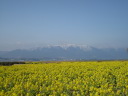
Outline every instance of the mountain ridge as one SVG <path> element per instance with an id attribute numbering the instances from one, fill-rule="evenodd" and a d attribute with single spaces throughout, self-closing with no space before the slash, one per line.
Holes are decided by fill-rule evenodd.
<path id="1" fill-rule="evenodd" d="M 43 61 L 48 60 L 111 60 L 124 59 L 128 59 L 128 55 L 126 50 L 123 48 L 116 49 L 112 48 L 98 48 L 90 46 L 80 45 L 66 45 L 64 46 L 57 45 L 53 46 L 48 46 L 32 49 L 19 49 L 5 52 L 4 50 L 4 52 L 0 51 L 0 57 L 3 58 L 12 58 L 19 59 L 24 58 L 26 59 L 35 58 L 39 60 L 45 60 Z"/>

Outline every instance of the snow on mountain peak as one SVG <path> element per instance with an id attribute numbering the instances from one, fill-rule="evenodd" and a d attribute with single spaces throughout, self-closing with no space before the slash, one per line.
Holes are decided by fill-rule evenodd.
<path id="1" fill-rule="evenodd" d="M 78 44 L 80 45 L 76 44 L 63 44 L 59 45 L 49 45 L 44 47 L 46 48 L 59 47 L 60 47 L 66 50 L 67 49 L 71 47 L 78 48 L 79 48 L 85 51 L 88 51 L 92 49 L 92 47 L 88 45 L 82 45 Z"/>

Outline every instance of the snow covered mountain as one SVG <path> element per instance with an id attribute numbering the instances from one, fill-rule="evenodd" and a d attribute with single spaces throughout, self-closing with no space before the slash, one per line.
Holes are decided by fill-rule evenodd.
<path id="1" fill-rule="evenodd" d="M 46 46 L 41 48 L 29 49 L 31 50 L 19 49 L 15 50 L 6 52 L 0 52 L 0 57 L 3 58 L 10 58 L 21 59 L 22 58 L 26 59 L 26 58 L 31 60 L 33 57 L 34 61 L 36 57 L 36 60 L 105 60 L 122 59 L 128 59 L 128 55 L 126 49 L 121 48 L 119 49 L 107 48 L 103 48 L 101 49 L 85 45 L 78 45 L 72 44 L 68 44 L 66 45 L 62 45 Z"/>

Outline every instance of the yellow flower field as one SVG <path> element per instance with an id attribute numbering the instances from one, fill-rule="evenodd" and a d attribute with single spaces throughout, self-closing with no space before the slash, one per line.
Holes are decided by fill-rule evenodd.
<path id="1" fill-rule="evenodd" d="M 54 63 L 44 64 L 40 63 L 36 64 L 29 64 L 6 66 L 0 66 L 0 96 L 128 96 L 128 61 L 103 61 L 101 62 L 94 61 L 90 62 L 64 62 Z"/>

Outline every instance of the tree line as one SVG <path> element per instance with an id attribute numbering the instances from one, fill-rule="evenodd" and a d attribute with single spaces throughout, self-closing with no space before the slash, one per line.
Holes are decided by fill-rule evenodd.
<path id="1" fill-rule="evenodd" d="M 0 65 L 5 66 L 10 66 L 16 64 L 25 64 L 25 62 L 0 62 Z"/>

